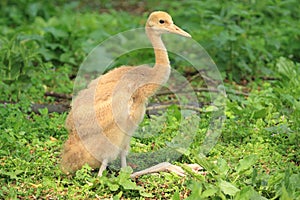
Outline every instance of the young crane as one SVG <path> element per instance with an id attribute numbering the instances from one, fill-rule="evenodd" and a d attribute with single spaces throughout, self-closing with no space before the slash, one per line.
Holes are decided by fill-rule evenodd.
<path id="1" fill-rule="evenodd" d="M 153 68 L 144 66 L 135 67 L 127 66 L 123 66 L 115 69 L 91 82 L 87 89 L 82 90 L 78 95 L 73 102 L 72 108 L 66 120 L 66 126 L 69 132 L 69 137 L 64 146 L 64 150 L 62 156 L 62 169 L 69 174 L 79 169 L 86 163 L 95 168 L 100 167 L 98 175 L 101 176 L 106 167 L 109 162 L 114 160 L 119 154 L 121 157 L 121 167 L 126 167 L 126 156 L 129 149 L 130 138 L 145 114 L 145 108 L 148 98 L 154 94 L 160 86 L 168 80 L 170 73 L 170 64 L 167 52 L 161 37 L 162 34 L 169 33 L 173 33 L 187 37 L 191 37 L 189 34 L 178 27 L 174 24 L 170 15 L 165 12 L 159 11 L 151 13 L 146 23 L 146 33 L 154 49 L 155 55 L 155 64 Z"/>

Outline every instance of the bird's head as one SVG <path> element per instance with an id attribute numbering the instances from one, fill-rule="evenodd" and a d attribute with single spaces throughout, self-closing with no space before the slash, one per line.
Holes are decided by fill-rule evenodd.
<path id="1" fill-rule="evenodd" d="M 187 37 L 191 37 L 191 35 L 183 30 L 181 29 L 173 23 L 173 21 L 171 17 L 168 13 L 161 11 L 154 11 L 156 12 L 152 12 L 149 17 L 146 24 L 146 29 L 152 30 L 154 32 L 159 35 L 163 34 L 164 33 L 172 33 Z"/>

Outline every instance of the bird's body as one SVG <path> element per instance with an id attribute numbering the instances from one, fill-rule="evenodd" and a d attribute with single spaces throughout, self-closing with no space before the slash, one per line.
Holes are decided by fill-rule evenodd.
<path id="1" fill-rule="evenodd" d="M 73 172 L 79 169 L 86 163 L 95 168 L 100 166 L 99 175 L 101 175 L 108 162 L 114 160 L 120 154 L 122 167 L 126 166 L 126 156 L 129 149 L 130 138 L 143 118 L 148 98 L 154 94 L 160 86 L 168 80 L 170 73 L 170 66 L 167 52 L 161 39 L 161 34 L 165 32 L 173 32 L 184 36 L 189 37 L 189 34 L 183 31 L 173 24 L 171 17 L 167 13 L 158 11 L 151 14 L 146 25 L 146 32 L 154 48 L 156 61 L 154 67 L 142 66 L 135 67 L 123 66 L 115 69 L 101 76 L 90 83 L 87 89 L 80 91 L 73 102 L 72 109 L 69 114 L 66 121 L 66 126 L 69 132 L 69 137 L 65 144 L 62 156 L 62 167 L 65 172 Z"/>

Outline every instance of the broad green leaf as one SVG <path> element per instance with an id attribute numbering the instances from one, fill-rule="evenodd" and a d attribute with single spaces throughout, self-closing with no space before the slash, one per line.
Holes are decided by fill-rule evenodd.
<path id="1" fill-rule="evenodd" d="M 222 192 L 229 195 L 233 196 L 239 191 L 240 191 L 239 189 L 232 184 L 226 181 L 222 180 L 221 180 L 219 185 Z"/>
<path id="2" fill-rule="evenodd" d="M 291 186 L 299 190 L 300 188 L 300 174 L 292 174 L 289 179 Z"/>
<path id="3" fill-rule="evenodd" d="M 117 191 L 119 189 L 119 185 L 118 184 L 110 183 L 112 182 L 108 182 L 106 183 L 110 190 L 111 191 Z"/>
<path id="4" fill-rule="evenodd" d="M 150 198 L 153 197 L 154 197 L 154 195 L 150 193 L 145 192 L 144 190 L 140 190 L 139 193 L 141 196 Z"/>
<path id="5" fill-rule="evenodd" d="M 122 196 L 123 192 L 121 190 L 118 194 L 113 197 L 113 200 L 119 200 Z"/>
<path id="6" fill-rule="evenodd" d="M 218 188 L 217 188 L 213 186 L 210 187 L 204 190 L 202 194 L 201 195 L 202 198 L 212 197 L 213 196 L 219 191 Z"/>
<path id="7" fill-rule="evenodd" d="M 283 75 L 284 75 L 288 78 L 291 78 L 291 76 L 295 76 L 297 74 L 296 71 L 296 65 L 293 63 L 294 62 L 286 58 L 282 57 L 281 56 L 276 64 L 277 67 L 279 72 Z"/>
<path id="8" fill-rule="evenodd" d="M 0 173 L 1 174 L 9 176 L 11 179 L 17 179 L 17 176 L 25 171 L 21 170 L 17 170 L 9 172 L 5 172 L 1 170 Z"/>
<path id="9" fill-rule="evenodd" d="M 248 187 L 245 187 L 237 193 L 234 199 L 237 200 L 247 200 L 245 199 L 250 200 L 266 200 L 268 199 L 262 196 L 257 192 L 250 186 L 246 186 Z"/>
<path id="10" fill-rule="evenodd" d="M 204 112 L 214 112 L 219 110 L 218 107 L 214 106 L 215 105 L 211 105 L 207 107 L 204 109 Z"/>
<path id="11" fill-rule="evenodd" d="M 56 59 L 58 57 L 54 52 L 49 50 L 49 49 L 42 47 L 39 49 L 39 54 L 41 54 L 43 56 L 46 61 L 48 61 L 52 59 Z"/>
<path id="12" fill-rule="evenodd" d="M 126 190 L 139 190 L 143 189 L 142 187 L 135 185 L 137 184 L 130 179 L 130 175 L 132 172 L 132 168 L 128 166 L 123 168 L 122 168 L 118 177 L 117 178 L 119 184 Z"/>
<path id="13" fill-rule="evenodd" d="M 131 167 L 130 166 L 126 166 L 126 167 L 121 168 L 121 174 L 118 176 L 123 175 L 126 177 L 129 177 L 130 175 L 133 171 Z"/>
<path id="14" fill-rule="evenodd" d="M 237 25 L 230 25 L 229 28 L 234 32 L 240 34 L 244 33 L 246 31 L 244 29 Z"/>
<path id="15" fill-rule="evenodd" d="M 190 200 L 200 199 L 198 198 L 201 197 L 202 191 L 203 188 L 201 183 L 194 181 L 193 182 L 191 186 L 190 184 L 191 193 L 189 197 L 185 199 Z"/>
<path id="16" fill-rule="evenodd" d="M 171 115 L 176 118 L 177 121 L 178 119 L 178 122 L 181 118 L 181 113 L 177 105 L 171 105 L 170 107 L 169 105 L 168 112 L 173 114 Z"/>
<path id="17" fill-rule="evenodd" d="M 122 187 L 126 190 L 140 190 L 143 188 L 141 187 L 136 185 L 136 183 L 131 181 L 131 179 L 123 180 L 123 179 L 119 181 L 121 182 L 119 182 L 121 186 L 124 186 Z"/>
<path id="18" fill-rule="evenodd" d="M 46 32 L 51 33 L 54 37 L 58 39 L 59 38 L 68 37 L 68 33 L 65 31 L 64 30 L 53 27 L 48 27 L 44 29 Z"/>
<path id="19" fill-rule="evenodd" d="M 223 175 L 226 175 L 230 168 L 229 167 L 226 161 L 227 160 L 222 159 L 219 159 L 217 163 L 218 167 L 219 173 Z"/>
<path id="20" fill-rule="evenodd" d="M 215 168 L 215 165 L 210 162 L 204 157 L 202 155 L 198 155 L 200 156 L 196 157 L 197 163 L 207 171 L 213 174 L 214 174 L 215 170 L 216 172 Z"/>
<path id="21" fill-rule="evenodd" d="M 180 200 L 180 195 L 178 191 L 176 191 L 173 196 L 172 199 L 173 200 Z"/>
<path id="22" fill-rule="evenodd" d="M 253 112 L 252 117 L 256 119 L 259 118 L 264 118 L 267 114 L 267 109 L 265 108 L 261 108 L 263 109 L 256 110 Z"/>
<path id="23" fill-rule="evenodd" d="M 72 52 L 67 52 L 62 54 L 61 53 L 59 60 L 60 58 L 60 61 L 67 63 L 69 63 L 75 65 L 77 64 L 72 54 Z"/>
<path id="24" fill-rule="evenodd" d="M 293 200 L 292 195 L 291 197 L 291 193 L 288 192 L 285 186 L 282 186 L 281 190 L 280 191 L 281 194 L 280 197 L 281 200 Z"/>
<path id="25" fill-rule="evenodd" d="M 248 169 L 253 166 L 256 162 L 258 158 L 257 159 L 257 155 L 253 154 L 246 156 L 244 159 L 240 160 L 238 165 L 236 169 L 237 172 L 239 173 L 243 172 L 243 171 Z"/>

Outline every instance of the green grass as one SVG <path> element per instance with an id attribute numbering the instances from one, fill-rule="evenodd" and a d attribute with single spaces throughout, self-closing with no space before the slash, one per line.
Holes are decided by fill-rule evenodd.
<path id="1" fill-rule="evenodd" d="M 97 1 L 58 1 L 55 6 L 46 1 L 1 1 L 0 6 L 0 171 L 0 199 L 7 199 L 192 199 L 297 199 L 300 195 L 300 140 L 300 63 L 299 45 L 300 35 L 299 29 L 300 23 L 299 4 L 296 0 L 255 2 L 251 1 L 190 1 L 176 2 L 162 1 L 140 2 L 140 9 L 136 9 L 136 1 L 123 2 Z M 198 155 L 213 113 L 208 104 L 209 96 L 206 92 L 198 93 L 199 101 L 204 104 L 193 140 L 182 156 L 171 161 L 180 166 L 184 163 L 197 163 L 204 168 L 201 174 L 196 174 L 183 166 L 187 174 L 186 178 L 170 173 L 163 173 L 143 176 L 137 179 L 129 179 L 132 168 L 125 168 L 120 172 L 112 168 L 104 173 L 103 177 L 97 178 L 97 171 L 85 166 L 72 177 L 62 173 L 59 164 L 63 144 L 68 134 L 64 127 L 64 123 L 67 113 L 49 113 L 47 109 L 41 109 L 39 114 L 32 112 L 31 105 L 39 103 L 54 104 L 71 102 L 53 97 L 45 96 L 45 92 L 72 94 L 74 78 L 82 61 L 97 44 L 114 34 L 144 25 L 147 15 L 153 10 L 165 10 L 171 13 L 175 22 L 189 32 L 208 52 L 216 63 L 222 75 L 228 95 L 225 112 L 226 118 L 221 135 L 216 144 L 205 158 Z M 172 106 L 165 113 L 165 117 L 146 118 L 139 128 L 147 130 L 147 138 L 134 138 L 131 142 L 133 152 L 148 152 L 157 159 L 163 159 L 165 155 L 156 155 L 157 150 L 170 144 L 172 138 L 186 128 L 190 121 L 181 124 L 179 108 Z M 196 88 L 205 87 L 203 80 L 195 75 L 194 69 L 175 55 L 169 56 L 177 70 L 191 80 L 191 85 Z M 121 56 L 116 63 L 140 64 L 141 59 L 150 62 L 153 54 L 147 51 L 142 58 L 137 51 Z M 170 101 L 170 96 L 157 96 L 150 101 L 155 102 L 159 99 L 164 102 Z M 137 161 L 141 168 L 147 165 L 147 159 Z M 248 93 L 242 95 L 235 92 Z"/>

